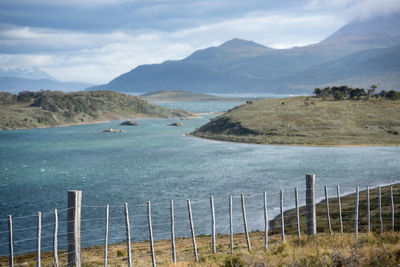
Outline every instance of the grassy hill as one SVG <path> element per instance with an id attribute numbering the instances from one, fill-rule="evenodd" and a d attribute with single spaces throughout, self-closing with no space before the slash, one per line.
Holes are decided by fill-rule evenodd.
<path id="1" fill-rule="evenodd" d="M 379 145 L 400 144 L 400 100 L 372 99 L 368 101 L 361 100 L 325 101 L 321 98 L 305 97 L 295 97 L 297 98 L 268 99 L 250 102 L 232 109 L 193 132 L 194 136 L 220 140 L 251 143 L 276 144 L 317 145 Z"/>
<path id="2" fill-rule="evenodd" d="M 144 94 L 139 97 L 150 102 L 239 102 L 248 100 L 249 98 L 246 99 L 244 98 L 224 97 L 206 94 L 191 92 L 176 90 L 165 90 Z"/>
<path id="3" fill-rule="evenodd" d="M 17 95 L 13 95 L 9 93 L 0 93 L 0 129 L 15 129 L 45 127 L 98 122 L 116 119 L 139 118 L 148 118 L 187 117 L 191 115 L 190 113 L 180 110 L 169 109 L 150 104 L 146 101 L 134 96 L 105 91 L 65 93 L 52 91 L 42 91 L 40 92 L 22 92 Z"/>

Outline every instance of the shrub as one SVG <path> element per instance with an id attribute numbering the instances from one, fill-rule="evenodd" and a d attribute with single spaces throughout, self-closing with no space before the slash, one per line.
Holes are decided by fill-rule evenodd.
<path id="1" fill-rule="evenodd" d="M 224 267 L 242 267 L 246 266 L 246 262 L 245 261 L 242 257 L 243 256 L 237 255 L 233 255 L 235 256 L 229 256 L 225 258 L 225 262 Z"/>

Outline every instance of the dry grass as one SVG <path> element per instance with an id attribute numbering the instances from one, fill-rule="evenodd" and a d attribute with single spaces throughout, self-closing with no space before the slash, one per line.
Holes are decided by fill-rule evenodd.
<path id="1" fill-rule="evenodd" d="M 307 237 L 304 232 L 306 228 L 304 213 L 301 218 L 302 238 L 297 238 L 295 225 L 296 219 L 294 210 L 285 211 L 285 221 L 286 243 L 282 245 L 280 230 L 280 217 L 276 217 L 270 222 L 269 241 L 269 249 L 264 252 L 264 232 L 259 231 L 251 232 L 250 237 L 252 248 L 250 254 L 247 250 L 245 235 L 242 233 L 234 235 L 234 254 L 230 256 L 230 240 L 229 235 L 216 235 L 217 254 L 211 254 L 211 236 L 200 235 L 196 237 L 200 263 L 194 263 L 193 248 L 191 238 L 176 238 L 177 262 L 176 266 L 398 266 L 400 262 L 400 232 L 391 231 L 391 220 L 389 191 L 391 187 L 387 186 L 382 188 L 382 207 L 384 232 L 380 234 L 377 202 L 377 189 L 370 189 L 371 215 L 372 233 L 367 233 L 366 223 L 366 192 L 360 192 L 359 222 L 359 237 L 355 240 L 354 229 L 354 194 L 342 197 L 342 206 L 344 225 L 344 235 L 339 234 L 337 199 L 333 198 L 329 200 L 333 234 L 329 234 L 326 216 L 326 206 L 324 202 L 317 204 L 317 236 Z M 151 266 L 149 242 L 132 243 L 132 266 Z M 172 266 L 171 245 L 170 240 L 155 241 L 155 253 L 158 266 Z M 104 257 L 103 246 L 82 249 L 82 266 L 102 266 Z M 127 266 L 127 259 L 126 244 L 117 244 L 109 246 L 108 261 L 108 266 Z M 398 211 L 400 207 L 400 184 L 392 186 L 395 200 L 395 219 L 396 225 L 395 230 L 399 230 L 400 215 Z M 35 253 L 15 256 L 15 264 L 29 262 L 23 266 L 36 266 L 35 261 L 36 257 Z M 45 251 L 42 255 L 42 266 L 53 266 L 53 254 Z M 66 251 L 59 251 L 60 263 L 67 264 Z M 2 257 L 0 261 L 0 266 L 8 266 L 8 258 Z M 304 207 L 300 208 L 300 214 L 305 212 Z"/>
<path id="2" fill-rule="evenodd" d="M 260 232 L 253 232 L 250 236 L 252 247 L 251 253 L 247 251 L 243 234 L 234 235 L 235 245 L 234 255 L 229 255 L 229 237 L 225 235 L 217 236 L 217 254 L 212 254 L 210 248 L 210 237 L 198 237 L 199 264 L 194 262 L 190 239 L 177 239 L 177 256 L 178 262 L 175 266 L 396 266 L 400 264 L 400 233 L 394 232 L 386 232 L 381 234 L 369 233 L 371 234 L 362 233 L 356 240 L 353 234 L 320 234 L 316 236 L 298 238 L 294 235 L 289 235 L 285 244 L 282 244 L 279 235 L 272 235 L 270 239 L 268 250 L 264 251 L 264 234 Z M 133 244 L 132 253 L 132 266 L 152 266 L 147 242 Z M 82 266 L 103 266 L 103 253 L 101 247 L 85 248 L 82 253 Z M 156 257 L 158 266 L 174 266 L 171 262 L 170 247 L 169 241 L 156 241 Z M 108 262 L 109 266 L 127 266 L 126 259 L 126 250 L 123 244 L 110 246 Z M 45 253 L 42 258 L 42 266 L 52 266 L 51 253 Z M 34 254 L 16 258 L 16 263 L 34 259 Z M 65 255 L 60 257 L 62 265 L 66 263 Z M 8 266 L 7 262 L 3 259 L 0 266 Z M 34 261 L 23 266 L 35 266 Z"/>
<path id="3" fill-rule="evenodd" d="M 250 104 L 244 104 L 229 111 L 194 132 L 195 136 L 229 141 L 253 143 L 278 144 L 323 145 L 348 145 L 377 144 L 400 144 L 400 116 L 396 115 L 400 113 L 400 101 L 385 100 L 355 101 L 351 100 L 337 101 L 323 101 L 319 98 L 305 97 L 294 97 L 296 98 L 268 99 L 256 101 Z M 231 124 L 229 126 L 218 124 L 218 120 L 222 121 L 228 119 Z"/>

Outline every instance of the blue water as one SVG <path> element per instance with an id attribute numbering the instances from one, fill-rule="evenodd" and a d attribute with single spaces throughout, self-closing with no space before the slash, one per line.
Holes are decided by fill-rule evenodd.
<path id="1" fill-rule="evenodd" d="M 155 239 L 169 238 L 169 200 L 175 199 L 175 209 L 177 236 L 190 236 L 186 200 L 191 198 L 196 234 L 210 234 L 209 196 L 213 195 L 215 199 L 218 232 L 228 233 L 228 195 L 234 195 L 234 232 L 243 232 L 240 205 L 240 194 L 245 193 L 249 225 L 250 230 L 263 229 L 262 192 L 267 191 L 269 198 L 269 215 L 271 219 L 279 210 L 279 190 L 284 189 L 285 208 L 293 207 L 293 187 L 299 187 L 300 203 L 304 203 L 305 173 L 317 174 L 317 197 L 322 198 L 322 186 L 327 185 L 333 195 L 335 186 L 340 183 L 343 194 L 354 191 L 355 186 L 375 186 L 399 181 L 400 161 L 400 147 L 365 147 L 339 148 L 255 145 L 213 141 L 184 136 L 209 121 L 211 116 L 185 120 L 183 127 L 167 127 L 175 119 L 145 119 L 137 120 L 139 127 L 123 127 L 127 132 L 117 134 L 101 132 L 106 128 L 121 128 L 120 121 L 98 124 L 42 129 L 0 131 L 0 255 L 8 255 L 7 215 L 13 215 L 15 249 L 16 253 L 35 250 L 36 240 L 36 211 L 43 211 L 43 250 L 50 250 L 53 227 L 53 209 L 59 209 L 60 231 L 60 247 L 65 249 L 67 190 L 75 189 L 83 191 L 82 230 L 82 241 L 84 246 L 101 244 L 104 234 L 105 204 L 111 204 L 110 242 L 120 242 L 125 238 L 123 212 L 123 203 L 128 202 L 129 208 L 133 241 L 148 240 L 146 202 L 151 200 Z M 239 103 L 167 103 L 161 105 L 186 109 L 195 112 L 216 112 L 228 109 Z"/>

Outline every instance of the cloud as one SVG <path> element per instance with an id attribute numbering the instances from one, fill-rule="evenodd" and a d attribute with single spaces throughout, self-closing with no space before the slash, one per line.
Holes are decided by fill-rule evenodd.
<path id="1" fill-rule="evenodd" d="M 151 30 L 124 31 L 120 30 L 106 33 L 88 32 L 12 26 L 4 25 L 0 29 L 0 65 L 8 68 L 22 67 L 27 68 L 38 67 L 46 71 L 51 75 L 60 80 L 76 80 L 94 83 L 104 83 L 127 71 L 139 65 L 146 64 L 160 63 L 166 60 L 176 60 L 184 58 L 196 50 L 217 45 L 235 37 L 255 41 L 274 48 L 283 48 L 306 45 L 320 41 L 345 23 L 331 14 L 322 14 L 314 15 L 306 14 L 267 12 L 258 11 L 249 13 L 241 17 L 173 31 Z"/>
<path id="2" fill-rule="evenodd" d="M 359 19 L 363 20 L 381 16 L 389 15 L 400 12 L 400 0 L 310 0 L 306 5 L 306 9 L 313 10 L 320 10 L 325 9 L 336 10 L 341 15 L 353 20 Z"/>

